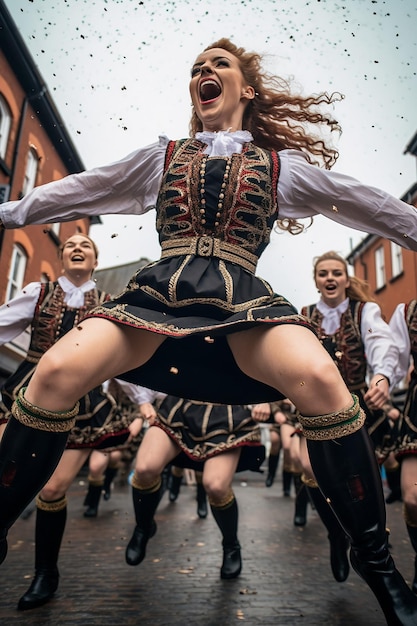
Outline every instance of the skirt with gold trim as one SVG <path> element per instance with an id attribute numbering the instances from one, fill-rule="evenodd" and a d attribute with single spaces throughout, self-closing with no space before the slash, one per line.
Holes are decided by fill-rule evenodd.
<path id="1" fill-rule="evenodd" d="M 262 325 L 297 324 L 312 329 L 307 319 L 299 314 L 287 300 L 274 292 L 268 283 L 237 264 L 213 257 L 201 257 L 186 255 L 165 258 L 142 268 L 135 274 L 121 294 L 91 311 L 87 317 L 102 317 L 118 323 L 164 335 L 166 339 L 148 362 L 140 367 L 125 373 L 121 377 L 131 382 L 172 395 L 208 402 L 228 404 L 249 404 L 282 399 L 283 395 L 278 391 L 244 374 L 237 366 L 227 340 L 227 335 Z"/>
<path id="2" fill-rule="evenodd" d="M 160 427 L 177 444 L 181 451 L 179 455 L 174 459 L 173 464 L 177 466 L 202 471 L 205 461 L 222 453 L 236 449 L 241 450 L 237 471 L 251 470 L 258 471 L 265 458 L 265 448 L 261 442 L 261 434 L 259 426 L 251 417 L 251 412 L 248 407 L 240 405 L 224 405 L 192 401 L 171 396 L 167 396 L 162 402 L 157 411 L 158 418 L 152 427 Z"/>
<path id="3" fill-rule="evenodd" d="M 132 420 L 132 415 L 122 410 L 112 395 L 104 391 L 101 387 L 97 387 L 80 399 L 80 409 L 74 426 L 70 432 L 67 443 L 67 449 L 80 449 L 87 448 L 111 451 L 125 445 L 129 436 L 130 432 L 128 427 Z M 6 424 L 11 415 L 11 407 L 21 388 L 27 385 L 35 370 L 36 364 L 24 360 L 13 375 L 9 377 L 1 390 L 2 398 L 0 405 L 0 424 Z"/>

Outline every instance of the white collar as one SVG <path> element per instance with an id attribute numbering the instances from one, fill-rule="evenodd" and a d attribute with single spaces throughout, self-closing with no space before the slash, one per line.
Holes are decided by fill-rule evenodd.
<path id="1" fill-rule="evenodd" d="M 61 276 L 58 278 L 58 282 L 65 293 L 64 301 L 67 305 L 73 308 L 81 308 L 84 304 L 84 294 L 89 291 L 96 287 L 95 281 L 91 280 L 91 279 L 87 281 L 80 286 L 79 287 L 73 284 L 66 276 Z"/>
<path id="2" fill-rule="evenodd" d="M 210 156 L 230 156 L 234 153 L 241 153 L 243 144 L 252 141 L 253 137 L 250 132 L 241 130 L 232 132 L 228 130 L 215 132 L 209 131 L 196 132 L 195 138 L 200 141 L 207 144 L 207 147 L 204 152 Z"/>
<path id="3" fill-rule="evenodd" d="M 318 302 L 316 306 L 317 308 L 323 316 L 322 327 L 326 334 L 331 335 L 335 333 L 339 329 L 340 325 L 340 319 L 342 315 L 347 309 L 349 305 L 349 298 L 347 298 L 335 307 L 331 307 L 326 304 L 322 299 Z"/>

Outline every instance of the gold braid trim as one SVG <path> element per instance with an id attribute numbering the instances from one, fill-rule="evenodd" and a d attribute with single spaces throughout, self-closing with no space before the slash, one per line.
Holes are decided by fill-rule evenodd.
<path id="1" fill-rule="evenodd" d="M 364 412 L 360 406 L 358 397 L 352 393 L 353 404 L 338 412 L 315 416 L 305 416 L 299 415 L 299 420 L 302 426 L 303 435 L 308 439 L 315 440 L 330 440 L 352 434 L 361 428 L 365 421 L 365 416 Z"/>
<path id="2" fill-rule="evenodd" d="M 155 482 L 150 484 L 142 483 L 140 478 L 135 472 L 132 478 L 131 483 L 131 487 L 144 493 L 153 493 L 159 490 L 161 483 L 161 477 L 159 476 Z"/>
<path id="3" fill-rule="evenodd" d="M 302 473 L 301 478 L 302 483 L 308 487 L 311 488 L 318 488 L 318 484 L 316 480 L 314 478 L 310 478 L 304 473 Z"/>
<path id="4" fill-rule="evenodd" d="M 41 510 L 46 512 L 55 513 L 61 511 L 67 507 L 67 499 L 65 495 L 57 500 L 51 501 L 45 501 L 38 495 L 36 498 L 36 507 Z"/>
<path id="5" fill-rule="evenodd" d="M 228 492 L 225 496 L 225 497 L 220 500 L 213 499 L 210 495 L 208 499 L 211 506 L 218 509 L 226 509 L 230 507 L 234 501 L 235 499 L 235 495 L 232 489 L 230 488 Z"/>
<path id="6" fill-rule="evenodd" d="M 98 487 L 104 485 L 105 478 L 104 474 L 100 477 L 101 478 L 95 479 L 90 475 L 88 475 L 88 481 L 89 485 Z"/>
<path id="7" fill-rule="evenodd" d="M 77 402 L 73 408 L 67 411 L 58 411 L 56 412 L 41 408 L 31 403 L 24 397 L 25 387 L 20 390 L 11 410 L 14 417 L 20 422 L 26 426 L 36 429 L 49 432 L 67 432 L 71 430 L 75 423 L 75 418 L 78 414 L 79 410 L 79 403 Z"/>
<path id="8" fill-rule="evenodd" d="M 405 504 L 403 502 L 403 517 L 406 524 L 408 526 L 412 528 L 417 528 L 417 521 L 416 521 L 409 516 L 409 513 Z"/>

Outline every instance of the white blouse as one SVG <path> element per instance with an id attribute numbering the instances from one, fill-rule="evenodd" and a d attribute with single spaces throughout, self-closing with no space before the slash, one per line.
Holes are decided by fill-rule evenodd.
<path id="1" fill-rule="evenodd" d="M 40 224 L 73 220 L 79 217 L 112 214 L 143 214 L 155 207 L 163 171 L 165 152 L 168 141 L 167 136 L 160 136 L 159 141 L 135 151 L 119 161 L 36 187 L 20 201 L 11 201 L 0 205 L 0 219 L 7 228 L 21 227 L 27 224 Z M 321 214 L 345 226 L 391 239 L 402 246 L 417 251 L 417 228 L 416 209 L 383 191 L 363 184 L 353 178 L 331 170 L 326 170 L 309 164 L 301 150 L 284 150 L 280 151 L 281 169 L 278 186 L 279 217 L 301 219 Z M 214 133 L 206 151 L 211 156 L 221 156 L 231 152 L 241 153 L 243 142 L 252 136 L 246 131 L 232 133 L 224 132 Z"/>
<path id="2" fill-rule="evenodd" d="M 391 388 L 403 378 L 398 370 L 399 348 L 397 341 L 395 340 L 388 324 L 383 320 L 380 307 L 375 302 L 366 302 L 362 308 L 360 331 L 370 375 L 381 374 L 386 376 L 390 381 Z M 335 333 L 340 326 L 340 319 L 342 314 L 349 307 L 349 298 L 346 298 L 337 308 L 328 307 L 321 299 L 316 306 L 323 316 L 322 326 L 325 333 L 330 335 Z"/>

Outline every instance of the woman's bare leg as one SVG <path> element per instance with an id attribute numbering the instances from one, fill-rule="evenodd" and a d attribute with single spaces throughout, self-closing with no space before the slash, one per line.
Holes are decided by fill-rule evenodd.
<path id="1" fill-rule="evenodd" d="M 220 574 L 222 579 L 234 579 L 240 574 L 242 566 L 241 549 L 238 537 L 238 508 L 232 487 L 232 481 L 240 458 L 240 449 L 235 449 L 215 456 L 204 463 L 203 478 L 203 483 L 207 492 L 213 516 L 222 534 L 223 558 Z"/>
<path id="2" fill-rule="evenodd" d="M 76 401 L 95 387 L 107 380 L 146 363 L 164 340 L 163 336 L 117 324 L 101 318 L 89 318 L 67 333 L 43 355 L 28 386 L 25 396 L 28 401 L 39 407 L 53 411 L 61 411 L 73 406 Z"/>
<path id="3" fill-rule="evenodd" d="M 371 442 L 364 426 L 364 416 L 356 397 L 354 402 L 335 365 L 315 336 L 305 328 L 288 325 L 265 330 L 257 328 L 229 337 L 229 344 L 240 368 L 252 377 L 278 389 L 291 400 L 300 412 L 300 421 L 305 433 L 312 468 L 319 486 L 351 541 L 351 562 L 355 570 L 367 583 L 375 595 L 389 624 L 414 625 L 417 618 L 417 600 L 396 568 L 388 549 L 385 504 L 380 474 Z"/>
<path id="4" fill-rule="evenodd" d="M 127 546 L 125 555 L 126 561 L 129 565 L 138 565 L 145 557 L 148 540 L 156 533 L 156 524 L 154 520 L 154 515 L 162 495 L 161 476 L 163 470 L 168 463 L 178 455 L 180 449 L 168 436 L 162 429 L 156 426 L 151 426 L 146 433 L 140 446 L 136 458 L 134 475 L 132 479 L 132 497 L 135 514 L 136 525 L 131 538 Z"/>

